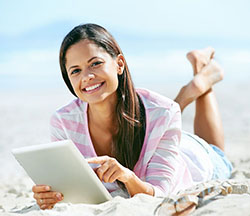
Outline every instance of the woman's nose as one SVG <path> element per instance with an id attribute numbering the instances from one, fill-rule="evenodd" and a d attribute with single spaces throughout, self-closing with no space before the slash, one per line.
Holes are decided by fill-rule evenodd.
<path id="1" fill-rule="evenodd" d="M 95 75 L 93 73 L 89 72 L 84 72 L 86 73 L 83 73 L 81 80 L 83 83 L 89 82 L 91 80 L 95 78 Z"/>

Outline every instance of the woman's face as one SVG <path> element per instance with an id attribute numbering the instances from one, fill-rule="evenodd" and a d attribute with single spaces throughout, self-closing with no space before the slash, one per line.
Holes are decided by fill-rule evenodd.
<path id="1" fill-rule="evenodd" d="M 116 91 L 118 87 L 118 74 L 122 74 L 124 66 L 124 58 L 120 55 L 115 59 L 110 56 L 103 48 L 97 46 L 94 42 L 87 40 L 83 40 L 69 47 L 66 53 L 66 68 L 68 76 L 75 93 L 81 100 L 90 103 L 88 104 L 100 103 L 108 100 L 115 103 L 117 99 Z"/>

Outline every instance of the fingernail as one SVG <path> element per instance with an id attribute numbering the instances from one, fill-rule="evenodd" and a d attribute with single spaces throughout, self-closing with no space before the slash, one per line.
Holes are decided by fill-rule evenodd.
<path id="1" fill-rule="evenodd" d="M 62 200 L 62 197 L 60 193 L 57 193 L 56 196 L 59 201 Z"/>
<path id="2" fill-rule="evenodd" d="M 49 191 L 51 189 L 49 188 L 51 187 L 47 186 L 46 185 L 45 190 Z"/>
<path id="3" fill-rule="evenodd" d="M 45 209 L 46 207 L 46 205 L 45 204 L 41 206 L 41 209 Z"/>

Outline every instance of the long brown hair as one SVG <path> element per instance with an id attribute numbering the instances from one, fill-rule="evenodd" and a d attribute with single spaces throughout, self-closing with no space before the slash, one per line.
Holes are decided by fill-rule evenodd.
<path id="1" fill-rule="evenodd" d="M 117 91 L 118 102 L 116 106 L 116 115 L 118 122 L 118 132 L 113 138 L 113 152 L 116 159 L 124 166 L 132 170 L 139 158 L 143 143 L 145 134 L 145 130 L 146 124 L 144 107 L 141 100 L 135 90 L 126 61 L 125 62 L 125 66 L 122 75 L 118 75 L 118 79 L 119 83 Z M 94 42 L 98 46 L 104 48 L 108 54 L 109 53 L 112 58 L 116 58 L 122 52 L 119 46 L 111 34 L 107 30 L 100 26 L 95 24 L 83 24 L 76 27 L 66 35 L 61 45 L 60 52 L 60 66 L 63 78 L 71 93 L 77 97 L 70 82 L 65 66 L 66 60 L 66 52 L 72 45 L 82 40 L 88 40 Z"/>

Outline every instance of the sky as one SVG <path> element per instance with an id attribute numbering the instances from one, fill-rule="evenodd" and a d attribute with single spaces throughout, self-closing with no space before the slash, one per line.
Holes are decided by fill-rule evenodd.
<path id="1" fill-rule="evenodd" d="M 40 88 L 59 87 L 63 86 L 59 71 L 58 56 L 60 44 L 64 36 L 76 25 L 89 22 L 100 24 L 110 31 L 117 40 L 123 50 L 136 85 L 146 87 L 152 83 L 156 85 L 168 82 L 184 82 L 191 77 L 191 68 L 185 57 L 186 52 L 192 49 L 197 49 L 212 45 L 216 50 L 216 58 L 220 61 L 228 75 L 224 77 L 226 82 L 250 82 L 250 30 L 249 26 L 250 16 L 250 1 L 246 0 L 216 0 L 157 0 L 153 1 L 141 0 L 131 0 L 123 1 L 111 0 L 103 1 L 93 0 L 89 1 L 81 0 L 68 1 L 64 0 L 49 0 L 37 1 L 25 0 L 21 1 L 13 0 L 0 0 L 0 90 L 21 89 L 28 89 L 35 86 Z"/>

